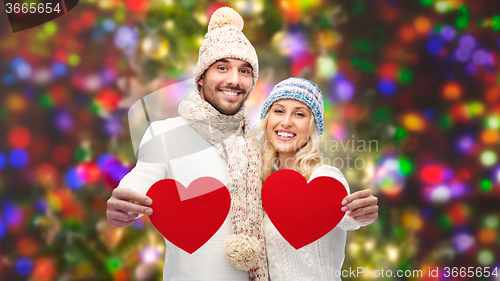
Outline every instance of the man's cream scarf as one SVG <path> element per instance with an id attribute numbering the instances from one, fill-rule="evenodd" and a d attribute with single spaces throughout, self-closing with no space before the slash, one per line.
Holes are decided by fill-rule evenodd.
<path id="1" fill-rule="evenodd" d="M 192 91 L 186 100 L 179 105 L 179 113 L 200 135 L 217 148 L 218 153 L 228 161 L 229 180 L 228 189 L 231 196 L 231 218 L 233 233 L 226 241 L 226 254 L 230 263 L 239 270 L 250 271 L 250 280 L 268 280 L 268 275 L 264 236 L 262 228 L 262 221 L 263 217 L 261 195 L 261 183 L 260 176 L 261 164 L 259 151 L 251 145 L 249 130 L 249 122 L 244 105 L 235 115 L 226 115 L 222 114 L 206 101 L 202 100 L 198 92 Z"/>

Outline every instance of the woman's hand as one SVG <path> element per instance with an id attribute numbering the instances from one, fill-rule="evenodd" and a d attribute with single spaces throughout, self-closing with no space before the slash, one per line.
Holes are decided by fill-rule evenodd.
<path id="1" fill-rule="evenodd" d="M 373 195 L 371 189 L 366 189 L 364 190 L 355 192 L 345 197 L 342 203 L 345 206 L 340 209 L 345 212 L 355 220 L 359 222 L 370 223 L 374 221 L 378 216 L 378 207 L 377 203 L 379 199 Z"/>

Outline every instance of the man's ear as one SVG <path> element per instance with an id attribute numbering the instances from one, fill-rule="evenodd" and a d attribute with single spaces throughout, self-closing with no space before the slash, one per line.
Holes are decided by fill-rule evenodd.
<path id="1" fill-rule="evenodd" d="M 199 79 L 198 82 L 198 83 L 202 88 L 203 84 L 204 74 L 202 74 Z"/>
<path id="2" fill-rule="evenodd" d="M 199 80 L 198 81 L 200 96 L 203 100 L 204 99 L 203 90 L 203 79 L 204 75 L 205 74 L 201 75 Z"/>

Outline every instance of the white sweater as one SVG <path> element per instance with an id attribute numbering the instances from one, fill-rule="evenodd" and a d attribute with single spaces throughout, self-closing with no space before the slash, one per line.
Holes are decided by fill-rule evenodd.
<path id="1" fill-rule="evenodd" d="M 197 178 L 207 176 L 214 177 L 226 185 L 228 184 L 228 170 L 226 160 L 218 154 L 216 148 L 203 139 L 181 116 L 160 121 L 153 122 L 144 136 L 141 142 L 137 164 L 120 182 L 118 188 L 128 188 L 146 195 L 150 186 L 159 180 L 168 178 L 177 180 L 186 187 Z M 249 276 L 248 272 L 235 269 L 226 259 L 224 251 L 226 238 L 233 233 L 229 213 L 228 216 L 218 231 L 200 248 L 192 254 L 188 253 L 169 242 L 165 238 L 166 248 L 163 277 L 164 281 L 225 280 L 230 281 L 249 281 Z"/>
<path id="2" fill-rule="evenodd" d="M 344 259 L 344 251 L 346 240 L 346 230 L 355 230 L 368 223 L 359 223 L 346 214 L 334 229 L 318 240 L 297 250 L 285 240 L 275 227 L 266 214 L 263 223 L 269 268 L 270 281 L 321 281 L 342 280 L 335 275 L 339 275 Z M 349 194 L 349 186 L 342 173 L 336 168 L 328 165 L 324 165 L 315 169 L 309 180 L 322 176 L 329 176 L 335 178 L 343 184 Z"/>

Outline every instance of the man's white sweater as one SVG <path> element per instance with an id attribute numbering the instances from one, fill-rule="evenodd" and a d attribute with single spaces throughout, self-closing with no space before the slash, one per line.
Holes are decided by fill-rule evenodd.
<path id="1" fill-rule="evenodd" d="M 151 123 L 142 140 L 136 166 L 120 182 L 118 188 L 128 188 L 145 195 L 152 184 L 162 179 L 175 179 L 186 187 L 197 178 L 208 176 L 220 180 L 224 185 L 228 185 L 228 170 L 226 160 L 218 154 L 216 148 L 209 143 L 201 136 L 181 117 L 177 117 Z M 249 280 L 248 272 L 238 270 L 231 266 L 227 260 L 224 251 L 226 238 L 232 234 L 231 222 L 229 214 L 221 227 L 208 242 L 192 254 L 186 252 L 166 240 L 166 250 L 163 277 L 164 281 L 224 280 L 238 281 Z"/>

